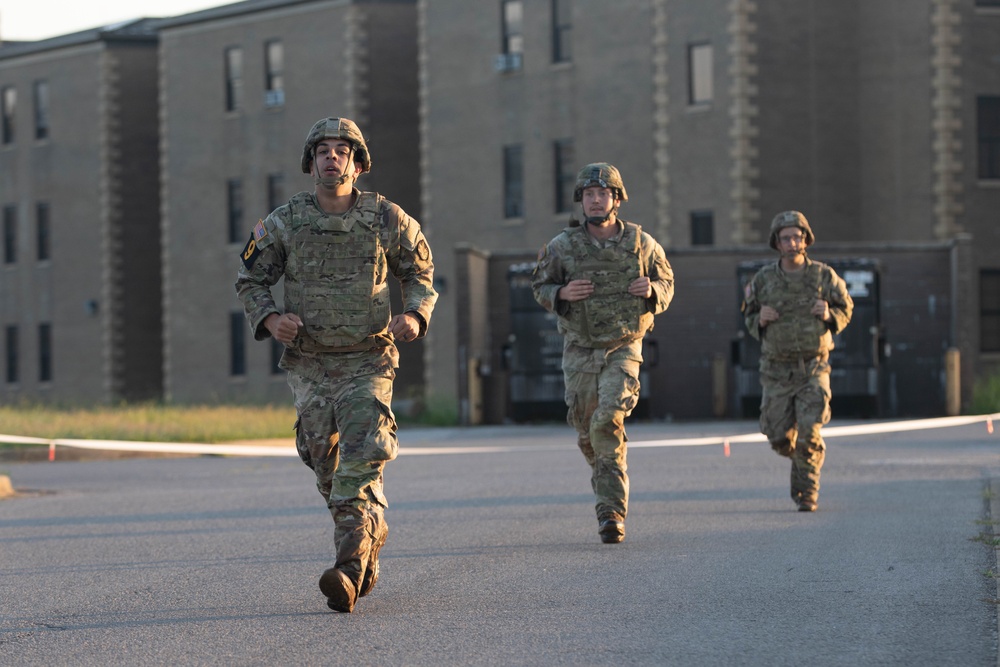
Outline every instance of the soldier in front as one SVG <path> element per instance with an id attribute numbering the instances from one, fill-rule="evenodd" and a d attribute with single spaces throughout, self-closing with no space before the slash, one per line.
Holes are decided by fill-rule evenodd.
<path id="1" fill-rule="evenodd" d="M 296 444 L 300 457 L 315 473 L 317 486 L 334 518 L 336 561 L 319 579 L 319 587 L 332 610 L 351 613 L 358 598 L 370 593 L 379 576 L 378 554 L 389 532 L 384 516 L 383 468 L 397 453 L 396 421 L 390 406 L 398 358 L 397 341 L 409 342 L 425 335 L 437 297 L 433 288 L 432 254 L 417 222 L 399 207 L 376 193 L 359 191 L 354 185 L 359 176 L 372 168 L 367 144 L 355 122 L 342 118 L 324 118 L 309 130 L 302 153 L 301 170 L 313 177 L 314 192 L 300 192 L 257 224 L 242 255 L 236 288 L 255 339 L 275 338 L 285 346 L 279 367 L 286 370 L 297 413 Z M 404 312 L 391 315 L 388 280 L 390 273 L 401 283 Z M 284 277 L 284 307 L 277 306 L 270 288 Z"/>
<path id="2" fill-rule="evenodd" d="M 628 199 L 619 171 L 608 163 L 595 163 L 585 166 L 578 174 L 573 200 L 581 203 L 584 221 L 571 220 L 569 226 L 540 250 L 532 281 L 534 298 L 545 308 L 557 315 L 559 332 L 564 335 L 563 368 L 568 423 L 578 432 L 578 445 L 591 469 L 591 485 L 595 495 L 599 537 L 605 544 L 623 541 L 628 507 L 627 443 L 624 422 L 638 402 L 640 388 L 639 373 L 642 357 L 642 339 L 653 327 L 654 315 L 666 311 L 674 295 L 673 272 L 659 243 L 635 224 L 618 218 L 618 209 Z"/>
<path id="3" fill-rule="evenodd" d="M 829 353 L 834 347 L 832 334 L 842 331 L 849 323 L 853 310 L 853 302 L 841 277 L 830 266 L 809 259 L 806 250 L 814 241 L 814 235 L 805 216 L 797 211 L 786 211 L 777 215 L 772 222 L 769 243 L 781 255 L 777 262 L 765 266 L 745 285 L 743 311 L 748 332 L 761 342 L 760 377 L 762 388 L 760 427 L 775 452 L 791 459 L 791 496 L 800 512 L 817 511 L 821 469 L 824 463 L 826 446 L 821 436 L 821 427 L 830 421 L 830 374 Z"/>

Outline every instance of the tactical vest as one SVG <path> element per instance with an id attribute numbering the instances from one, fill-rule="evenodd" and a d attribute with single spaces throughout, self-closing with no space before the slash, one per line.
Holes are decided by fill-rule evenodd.
<path id="1" fill-rule="evenodd" d="M 584 346 L 607 347 L 625 341 L 639 339 L 653 327 L 653 315 L 648 311 L 645 299 L 627 294 L 628 287 L 636 278 L 648 274 L 640 250 L 641 227 L 633 223 L 622 221 L 625 228 L 621 241 L 604 249 L 594 245 L 584 226 L 568 228 L 565 232 L 570 244 L 570 256 L 562 259 L 567 273 L 567 282 L 576 279 L 589 279 L 594 285 L 594 293 L 585 300 L 569 302 L 568 312 L 558 320 L 561 333 L 571 335 Z"/>
<path id="2" fill-rule="evenodd" d="M 374 193 L 363 192 L 354 206 L 344 217 L 326 215 L 311 206 L 307 213 L 310 219 L 296 228 L 289 241 L 284 278 L 286 311 L 298 314 L 304 324 L 302 347 L 305 351 L 343 348 L 360 350 L 365 339 L 386 329 L 390 318 L 389 288 L 386 279 L 386 261 L 379 220 L 382 197 Z"/>
<path id="3" fill-rule="evenodd" d="M 779 319 L 768 324 L 761 338 L 762 355 L 775 360 L 794 360 L 820 354 L 833 348 L 832 336 L 826 324 L 810 312 L 817 299 L 829 299 L 829 295 L 824 293 L 824 283 L 820 265 L 811 262 L 805 266 L 801 272 L 786 273 L 774 266 L 774 270 L 768 271 L 758 286 L 757 299 L 760 304 L 772 306 L 780 315 Z"/>

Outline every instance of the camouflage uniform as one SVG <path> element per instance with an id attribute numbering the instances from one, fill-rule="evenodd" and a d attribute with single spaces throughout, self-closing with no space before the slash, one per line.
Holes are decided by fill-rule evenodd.
<path id="1" fill-rule="evenodd" d="M 390 320 L 388 277 L 390 272 L 402 285 L 404 312 L 415 314 L 420 321 L 420 336 L 425 334 L 437 296 L 432 286 L 433 268 L 431 252 L 417 222 L 397 206 L 376 193 L 353 190 L 355 205 L 341 216 L 324 214 L 312 193 L 300 192 L 256 225 L 242 257 L 236 287 L 255 340 L 271 337 L 263 323 L 271 313 L 296 313 L 304 324 L 303 330 L 283 354 L 279 366 L 287 372 L 297 411 L 296 446 L 301 459 L 315 472 L 317 488 L 326 501 L 335 523 L 336 567 L 347 575 L 360 597 L 370 592 L 377 578 L 377 554 L 388 533 L 384 515 L 383 471 L 385 463 L 395 458 L 398 448 L 395 419 L 390 406 L 398 352 L 387 326 Z M 278 309 L 270 289 L 283 277 L 285 308 Z"/>
<path id="2" fill-rule="evenodd" d="M 643 336 L 653 328 L 653 316 L 666 310 L 674 294 L 673 273 L 661 246 L 637 225 L 618 219 L 618 234 L 603 243 L 593 238 L 577 220 L 540 250 L 532 281 L 534 297 L 546 309 L 558 315 L 558 329 L 564 336 L 563 368 L 568 422 L 578 432 L 578 445 L 592 471 L 591 481 L 599 526 L 610 520 L 624 523 L 628 508 L 629 482 L 627 473 L 625 421 L 637 404 L 640 387 L 639 375 Z M 560 288 L 578 277 L 592 280 L 595 290 L 589 298 L 572 302 L 557 298 Z M 653 294 L 648 300 L 628 294 L 628 285 L 639 276 L 649 276 Z"/>
<path id="3" fill-rule="evenodd" d="M 831 267 L 806 258 L 803 268 L 793 272 L 783 271 L 779 261 L 762 268 L 745 287 L 744 312 L 745 322 L 750 334 L 761 342 L 760 377 L 762 388 L 760 427 L 776 453 L 791 458 L 790 486 L 792 499 L 801 510 L 810 511 L 816 508 L 826 447 L 821 435 L 821 427 L 830 421 L 830 373 L 829 354 L 834 346 L 832 335 L 844 329 L 851 319 L 853 302 L 843 281 Z M 786 226 L 798 226 L 805 232 L 807 246 L 812 243 L 812 233 L 804 217 L 796 211 L 778 215 L 772 228 L 771 245 L 777 249 L 777 232 Z M 824 322 L 809 311 L 818 298 L 829 303 L 831 321 Z M 759 324 L 761 307 L 767 304 L 780 312 L 780 318 L 763 327 Z"/>

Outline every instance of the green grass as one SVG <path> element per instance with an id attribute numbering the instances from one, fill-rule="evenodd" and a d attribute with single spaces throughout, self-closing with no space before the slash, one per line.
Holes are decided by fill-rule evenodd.
<path id="1" fill-rule="evenodd" d="M 291 404 L 284 406 L 169 406 L 146 404 L 111 407 L 71 408 L 64 409 L 41 406 L 0 406 L 0 434 L 45 438 L 99 439 L 137 441 L 216 443 L 246 440 L 294 437 L 295 411 Z"/>
<path id="2" fill-rule="evenodd" d="M 127 404 L 119 406 L 64 408 L 36 405 L 0 406 L 0 434 L 50 439 L 88 439 L 161 442 L 218 443 L 260 439 L 293 438 L 296 415 L 290 400 L 288 405 L 226 405 L 172 406 L 157 404 Z M 396 415 L 400 423 L 439 426 L 458 423 L 453 401 L 439 399 L 422 406 L 417 415 Z"/>
<path id="3" fill-rule="evenodd" d="M 974 386 L 972 399 L 970 407 L 972 414 L 991 414 L 1000 412 L 1000 372 L 980 380 Z"/>
<path id="4" fill-rule="evenodd" d="M 994 547 L 1000 547 L 1000 537 L 994 535 L 990 533 L 981 532 L 976 537 L 970 538 L 970 541 L 977 542 Z"/>

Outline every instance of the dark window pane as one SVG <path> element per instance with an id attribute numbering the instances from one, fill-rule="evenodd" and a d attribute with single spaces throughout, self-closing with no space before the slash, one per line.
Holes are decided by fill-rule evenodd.
<path id="1" fill-rule="evenodd" d="M 38 261 L 44 261 L 50 259 L 50 225 L 49 204 L 39 202 L 36 207 L 36 235 L 37 257 Z"/>
<path id="2" fill-rule="evenodd" d="M 1000 351 L 1000 269 L 988 269 L 980 271 L 980 331 L 981 351 L 986 352 Z"/>
<path id="3" fill-rule="evenodd" d="M 978 163 L 977 172 L 978 178 L 991 180 L 1000 179 L 1000 96 L 982 96 L 977 99 L 977 111 Z"/>
<path id="4" fill-rule="evenodd" d="M 573 195 L 576 180 L 575 167 L 575 155 L 573 139 L 555 141 L 554 148 L 556 196 L 555 209 L 557 213 L 571 212 L 573 205 Z"/>
<path id="5" fill-rule="evenodd" d="M 572 43 L 571 0 L 552 0 L 552 25 L 553 29 L 552 40 L 552 60 L 556 63 L 572 61 Z"/>
<path id="6" fill-rule="evenodd" d="M 17 207 L 13 205 L 8 205 L 3 208 L 3 251 L 4 263 L 9 264 L 14 264 L 17 260 Z"/>
<path id="7" fill-rule="evenodd" d="M 232 179 L 227 182 L 227 207 L 228 229 L 228 238 L 229 242 L 239 242 L 243 237 L 246 231 L 243 218 L 243 195 L 242 184 L 239 179 Z"/>
<path id="8" fill-rule="evenodd" d="M 40 324 L 38 329 L 39 337 L 39 381 L 43 382 L 47 382 L 51 381 L 53 376 L 52 365 L 52 344 L 51 325 L 47 324 Z"/>
<path id="9" fill-rule="evenodd" d="M 692 245 L 714 245 L 714 216 L 712 211 L 704 210 L 702 211 L 693 211 L 690 213 L 691 231 L 691 241 Z"/>
<path id="10" fill-rule="evenodd" d="M 18 330 L 16 326 L 7 326 L 5 332 L 6 383 L 14 383 L 18 382 L 19 376 L 19 351 Z"/>
<path id="11" fill-rule="evenodd" d="M 504 147 L 504 218 L 512 218 L 523 217 L 524 213 L 523 192 L 523 166 L 522 147 L 518 145 Z"/>
<path id="12" fill-rule="evenodd" d="M 243 312 L 232 312 L 230 318 L 230 325 L 231 357 L 230 372 L 232 376 L 243 376 L 246 372 L 246 337 L 247 327 L 245 318 Z"/>
<path id="13" fill-rule="evenodd" d="M 16 89 L 12 86 L 0 88 L 0 115 L 2 119 L 0 131 L 0 141 L 4 144 L 10 144 L 14 142 L 15 137 L 16 93 Z"/>

